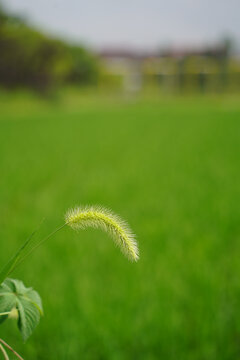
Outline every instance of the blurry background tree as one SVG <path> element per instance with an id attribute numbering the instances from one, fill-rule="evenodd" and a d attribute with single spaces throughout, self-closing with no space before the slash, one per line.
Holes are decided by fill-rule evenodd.
<path id="1" fill-rule="evenodd" d="M 31 28 L 20 18 L 9 15 L 0 7 L 0 84 L 6 88 L 29 87 L 42 92 L 61 84 L 66 83 L 87 84 L 96 82 L 98 71 L 97 58 L 84 48 L 70 45 L 62 41 L 50 38 Z"/>

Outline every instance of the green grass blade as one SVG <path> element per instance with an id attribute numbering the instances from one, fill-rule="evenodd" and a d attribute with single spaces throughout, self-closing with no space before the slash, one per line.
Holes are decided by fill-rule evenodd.
<path id="1" fill-rule="evenodd" d="M 21 260 L 21 256 L 22 256 L 24 251 L 31 241 L 33 237 L 38 230 L 40 226 L 35 230 L 34 230 L 28 238 L 24 243 L 13 256 L 8 262 L 2 269 L 0 272 L 0 286 L 4 280 L 10 275 L 17 265 Z"/>

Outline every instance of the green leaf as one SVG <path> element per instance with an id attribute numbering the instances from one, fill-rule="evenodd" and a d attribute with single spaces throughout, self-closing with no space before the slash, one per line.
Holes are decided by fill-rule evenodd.
<path id="1" fill-rule="evenodd" d="M 11 286 L 11 284 L 8 284 L 8 280 L 6 280 L 0 287 L 0 313 L 10 312 L 15 306 L 16 308 L 16 297 L 13 293 L 13 289 Z M 8 318 L 8 315 L 3 315 L 5 316 L 0 316 L 0 324 Z"/>
<path id="2" fill-rule="evenodd" d="M 0 312 L 6 312 L 10 311 L 15 308 L 17 309 L 18 313 L 18 326 L 21 333 L 24 341 L 26 341 L 33 331 L 39 322 L 40 317 L 43 313 L 42 303 L 39 294 L 31 288 L 26 288 L 22 281 L 11 279 L 6 279 L 0 287 Z M 5 320 L 9 316 L 1 316 L 0 319 L 1 322 Z"/>

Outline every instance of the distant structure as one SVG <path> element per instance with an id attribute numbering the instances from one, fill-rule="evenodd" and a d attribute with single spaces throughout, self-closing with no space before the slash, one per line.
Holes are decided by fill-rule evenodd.
<path id="1" fill-rule="evenodd" d="M 103 66 L 108 74 L 117 80 L 118 79 L 121 84 L 127 92 L 134 93 L 138 92 L 142 89 L 143 83 L 143 71 L 142 67 L 145 57 L 144 55 L 133 51 L 129 51 L 122 49 L 118 49 L 114 50 L 103 50 L 99 55 L 103 62 Z"/>
<path id="2" fill-rule="evenodd" d="M 223 44 L 202 48 L 166 48 L 154 53 L 145 52 L 138 52 L 133 50 L 115 49 L 105 50 L 99 53 L 105 72 L 106 77 L 112 78 L 112 82 L 123 87 L 126 92 L 139 92 L 143 87 L 156 86 L 165 91 L 190 91 L 197 90 L 202 92 L 209 91 L 217 91 L 240 90 L 240 59 L 230 55 L 230 47 L 228 41 Z"/>

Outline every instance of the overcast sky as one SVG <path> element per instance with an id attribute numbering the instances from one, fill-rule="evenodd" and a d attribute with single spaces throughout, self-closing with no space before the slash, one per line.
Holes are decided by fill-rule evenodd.
<path id="1" fill-rule="evenodd" d="M 31 23 L 47 32 L 84 43 L 97 48 L 116 47 L 128 47 L 153 49 L 169 44 L 173 46 L 196 46 L 206 43 L 212 43 L 224 36 L 233 36 L 238 43 L 240 42 L 240 0 L 121 0 L 2 0 L 5 8 L 22 15 Z"/>

